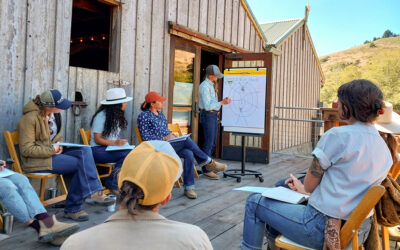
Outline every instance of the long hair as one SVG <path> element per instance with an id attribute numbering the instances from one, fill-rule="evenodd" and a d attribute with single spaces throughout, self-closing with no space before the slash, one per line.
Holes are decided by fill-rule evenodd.
<path id="1" fill-rule="evenodd" d="M 99 112 L 104 111 L 105 111 L 106 115 L 106 120 L 104 125 L 104 129 L 102 133 L 103 137 L 108 137 L 111 133 L 115 132 L 119 128 L 122 130 L 126 129 L 128 123 L 125 117 L 125 115 L 124 110 L 121 110 L 122 105 L 120 102 L 119 104 L 107 105 L 101 105 L 93 116 L 90 123 L 90 126 L 94 125 L 93 124 L 94 119 Z"/>
<path id="2" fill-rule="evenodd" d="M 138 200 L 144 198 L 144 194 L 142 189 L 135 184 L 131 182 L 127 181 L 124 181 L 121 188 L 120 189 L 120 194 L 118 198 L 119 203 L 120 202 L 121 206 L 127 208 L 129 214 L 134 215 L 136 215 L 135 210 L 141 209 L 144 210 L 151 210 L 155 208 L 159 204 L 149 205 L 142 205 L 138 203 Z"/>
<path id="3" fill-rule="evenodd" d="M 41 95 L 37 95 L 32 101 L 39 107 L 39 111 L 40 117 L 41 115 L 44 119 L 46 115 L 46 112 L 45 107 L 41 101 L 40 96 Z"/>
<path id="4" fill-rule="evenodd" d="M 140 107 L 142 111 L 146 111 L 146 110 L 150 109 L 151 105 L 151 103 L 149 103 L 143 102 Z"/>
<path id="5" fill-rule="evenodd" d="M 393 161 L 393 165 L 396 164 L 398 160 L 397 155 L 398 144 L 395 137 L 392 134 L 388 133 L 379 132 L 379 133 L 387 145 L 390 151 L 392 158 Z"/>
<path id="6" fill-rule="evenodd" d="M 354 80 L 343 85 L 339 87 L 338 92 L 338 96 L 339 100 L 342 104 L 342 119 L 347 120 L 353 117 L 358 121 L 366 123 L 373 122 L 378 116 L 384 106 L 383 98 L 383 94 L 381 90 L 373 83 L 367 80 L 363 79 Z"/>

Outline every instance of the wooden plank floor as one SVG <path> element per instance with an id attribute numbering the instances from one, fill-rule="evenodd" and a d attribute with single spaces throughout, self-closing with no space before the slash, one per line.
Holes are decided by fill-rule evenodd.
<path id="1" fill-rule="evenodd" d="M 244 177 L 240 183 L 237 183 L 235 179 L 229 178 L 222 178 L 222 174 L 220 174 L 221 179 L 216 181 L 207 179 L 201 176 L 196 181 L 196 191 L 199 197 L 194 200 L 190 200 L 183 196 L 183 188 L 178 189 L 174 188 L 172 192 L 173 197 L 170 203 L 161 209 L 160 213 L 170 219 L 198 225 L 207 233 L 213 245 L 214 249 L 220 250 L 231 249 L 237 249 L 242 235 L 244 208 L 245 203 L 248 193 L 231 191 L 234 188 L 248 185 L 257 186 L 272 186 L 278 180 L 289 175 L 287 174 L 307 169 L 311 161 L 311 159 L 277 154 L 272 154 L 270 164 L 260 164 L 246 163 L 246 168 L 261 171 L 264 177 L 264 183 L 260 183 L 256 178 L 250 176 Z M 48 244 L 41 244 L 36 241 L 37 235 L 33 229 L 27 227 L 19 222 L 15 222 L 13 232 L 8 239 L 0 241 L 0 249 L 59 249 Z M 90 220 L 86 222 L 80 223 L 81 230 L 88 228 L 101 223 L 112 214 L 107 212 L 105 207 L 93 206 L 84 204 L 84 209 L 90 214 Z M 49 212 L 56 213 L 60 221 L 65 221 L 62 217 L 62 209 L 57 209 L 48 207 Z M 226 162 L 229 168 L 240 168 L 240 162 Z"/>

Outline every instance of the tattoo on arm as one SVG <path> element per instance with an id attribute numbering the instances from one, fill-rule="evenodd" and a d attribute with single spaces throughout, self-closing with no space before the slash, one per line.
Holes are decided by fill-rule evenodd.
<path id="1" fill-rule="evenodd" d="M 322 178 L 322 176 L 324 173 L 324 171 L 320 165 L 320 164 L 317 158 L 315 157 L 314 157 L 310 168 L 309 169 L 310 173 L 315 177 L 320 178 Z"/>

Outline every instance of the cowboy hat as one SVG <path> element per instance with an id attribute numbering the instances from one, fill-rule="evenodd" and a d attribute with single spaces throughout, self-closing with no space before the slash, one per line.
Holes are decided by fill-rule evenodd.
<path id="1" fill-rule="evenodd" d="M 126 94 L 125 90 L 122 88 L 113 88 L 106 91 L 106 99 L 101 101 L 101 104 L 104 105 L 109 105 L 122 103 L 130 101 L 134 98 L 130 97 L 127 97 Z"/>
<path id="2" fill-rule="evenodd" d="M 400 133 L 400 115 L 399 115 L 395 112 L 393 112 L 393 105 L 390 103 L 385 101 L 385 106 L 380 114 L 374 124 L 376 129 L 381 132 L 395 134 Z"/>

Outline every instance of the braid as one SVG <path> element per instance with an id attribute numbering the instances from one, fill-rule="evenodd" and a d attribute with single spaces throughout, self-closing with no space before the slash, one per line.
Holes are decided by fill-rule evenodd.
<path id="1" fill-rule="evenodd" d="M 146 206 L 138 204 L 138 200 L 142 199 L 144 198 L 144 194 L 141 188 L 136 185 L 135 184 L 128 181 L 124 181 L 121 188 L 120 189 L 120 195 L 118 198 L 119 203 L 120 201 L 121 206 L 127 208 L 129 214 L 134 215 L 136 215 L 135 210 L 141 209 L 144 210 L 151 210 L 155 208 L 159 204 L 157 204 Z"/>

